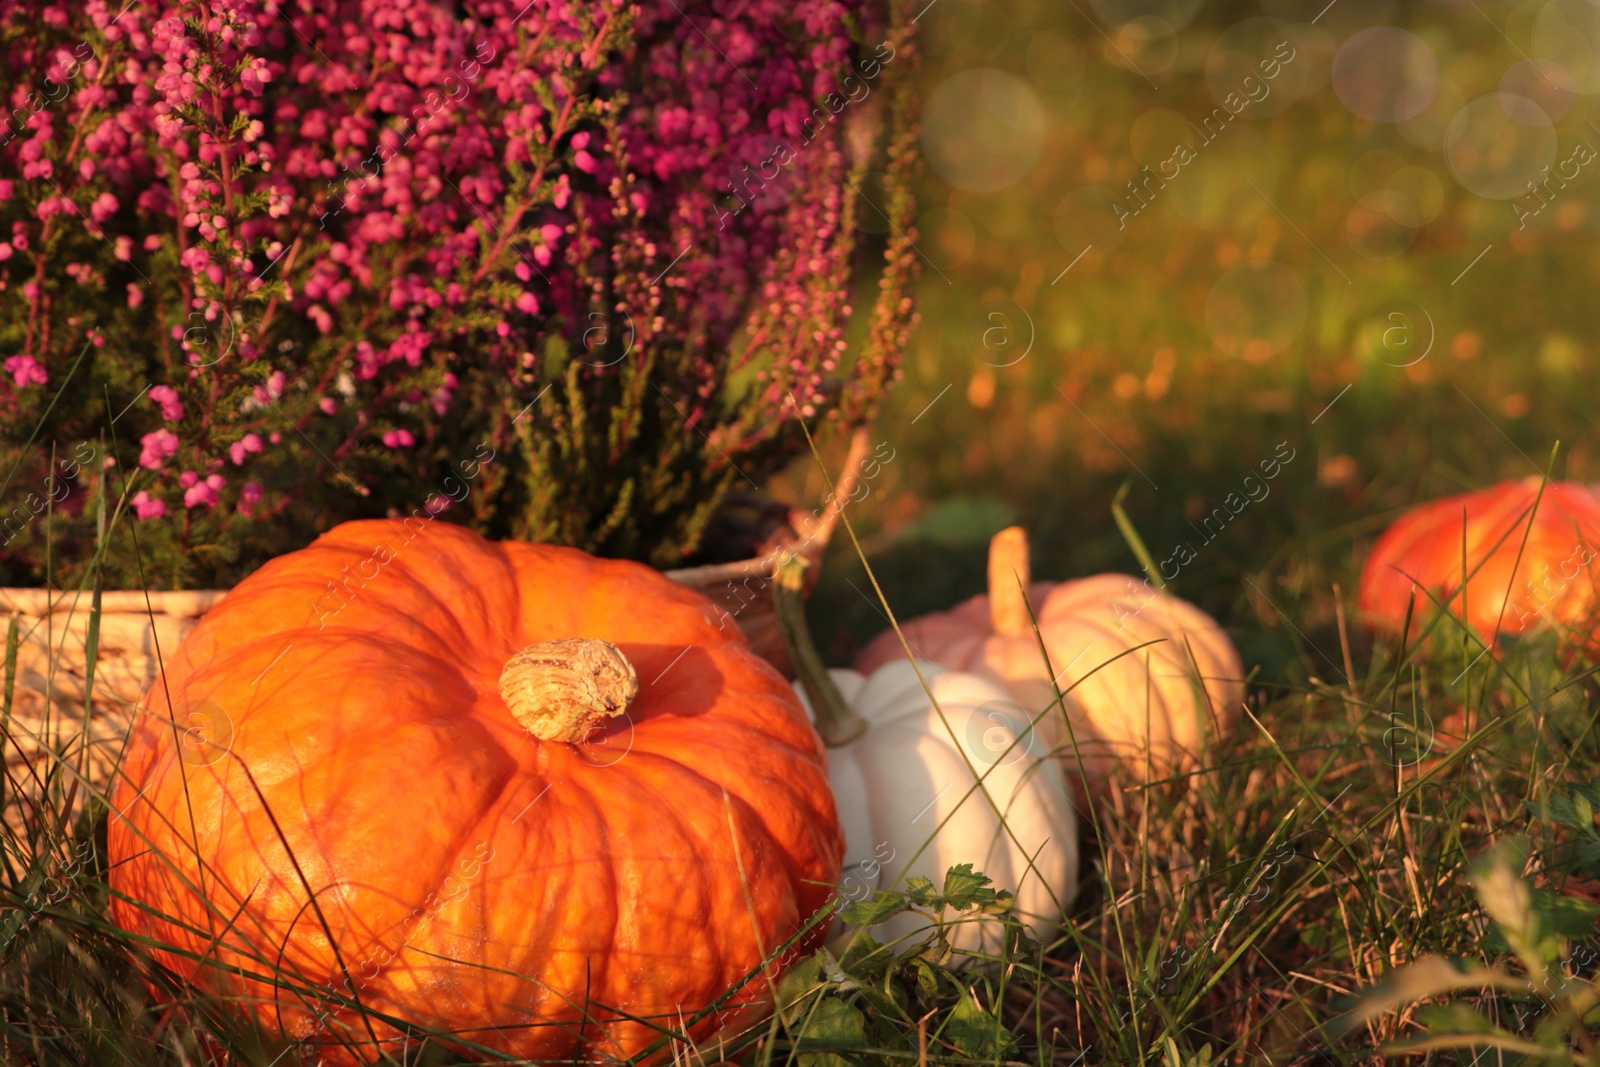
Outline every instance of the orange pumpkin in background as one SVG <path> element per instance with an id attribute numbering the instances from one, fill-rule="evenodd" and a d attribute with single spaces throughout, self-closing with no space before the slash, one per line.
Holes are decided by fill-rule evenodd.
<path id="1" fill-rule="evenodd" d="M 769 1009 L 777 967 L 762 966 L 833 897 L 844 847 L 819 740 L 791 688 L 702 597 L 643 566 L 551 546 L 489 542 L 456 526 L 361 520 L 339 526 L 305 549 L 274 560 L 236 587 L 169 657 L 134 732 L 108 830 L 114 922 L 172 948 L 153 955 L 204 992 L 240 996 L 270 1033 L 314 1043 L 326 1063 L 356 1063 L 399 1048 L 399 1028 L 361 1017 L 349 1003 L 518 1058 L 631 1057 L 685 1023 L 692 1038 L 758 1021 Z"/>
<path id="2" fill-rule="evenodd" d="M 1400 517 L 1377 540 L 1364 567 L 1359 586 L 1358 605 L 1363 617 L 1380 630 L 1397 635 L 1403 627 L 1411 600 L 1413 635 L 1439 611 L 1429 593 L 1488 642 L 1498 633 L 1519 634 L 1542 625 L 1588 627 L 1598 606 L 1594 546 L 1600 543 L 1600 500 L 1585 486 L 1573 483 L 1548 483 L 1540 494 L 1541 478 L 1533 477 L 1422 504 Z"/>
<path id="3" fill-rule="evenodd" d="M 972 597 L 950 611 L 919 617 L 900 626 L 915 655 L 951 670 L 971 672 L 998 683 L 1033 716 L 1055 703 L 1057 689 L 1065 693 L 1070 732 L 1058 708 L 1038 719 L 1037 728 L 1070 774 L 1078 773 L 1080 757 L 1088 785 L 1098 791 L 1118 763 L 1140 778 L 1165 776 L 1194 766 L 1205 747 L 1233 728 L 1243 697 L 1243 668 L 1236 649 L 1214 620 L 1198 608 L 1125 574 L 1103 574 L 1070 581 L 1030 583 L 1026 533 L 1012 526 L 991 539 L 988 574 L 989 594 Z M 876 637 L 858 657 L 854 669 L 865 674 L 907 656 L 898 636 L 892 628 Z"/>

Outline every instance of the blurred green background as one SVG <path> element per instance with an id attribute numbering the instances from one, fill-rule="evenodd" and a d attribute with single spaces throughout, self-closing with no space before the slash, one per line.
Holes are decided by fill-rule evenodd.
<path id="1" fill-rule="evenodd" d="M 987 536 L 1014 520 L 1030 528 L 1039 578 L 1139 569 L 1109 510 L 1116 492 L 1156 562 L 1186 540 L 1198 551 L 1168 588 L 1217 615 L 1268 680 L 1292 678 L 1297 646 L 1338 654 L 1334 586 L 1353 613 L 1355 580 L 1369 541 L 1406 504 L 1544 471 L 1558 439 L 1555 477 L 1594 480 L 1595 189 L 1600 156 L 1600 6 L 1590 0 L 1539 0 L 1519 5 L 1277 0 L 1206 7 L 1193 0 L 1068 0 L 1063 4 L 937 0 L 924 11 L 921 328 L 873 436 L 896 451 L 850 515 L 890 603 L 902 619 L 982 591 Z M 824 653 L 840 665 L 887 622 L 844 532 L 831 543 L 810 615 Z M 1209 544 L 1193 528 L 1265 460 L 1292 452 L 1262 501 L 1251 503 Z M 815 503 L 826 493 L 820 471 L 804 463 L 789 473 L 779 495 Z"/>

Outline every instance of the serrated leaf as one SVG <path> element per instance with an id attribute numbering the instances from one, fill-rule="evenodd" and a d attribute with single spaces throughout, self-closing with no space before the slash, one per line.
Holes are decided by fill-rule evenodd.
<path id="1" fill-rule="evenodd" d="M 837 998 L 830 997 L 821 1001 L 807 1017 L 801 1037 L 801 1048 L 814 1051 L 803 1051 L 798 1058 L 803 1067 L 851 1067 L 851 1060 L 838 1053 L 859 1050 L 866 1047 L 866 1033 L 865 1018 L 858 1009 Z M 817 1051 L 819 1045 L 825 1050 Z"/>
<path id="2" fill-rule="evenodd" d="M 823 972 L 822 949 L 817 953 L 795 964 L 778 982 L 776 992 L 776 1001 L 780 1012 L 788 1021 L 793 1022 L 789 1017 L 792 1009 L 822 985 L 821 977 Z"/>
<path id="3" fill-rule="evenodd" d="M 1568 938 L 1580 938 L 1594 934 L 1596 920 L 1600 918 L 1600 905 L 1581 898 L 1562 895 L 1553 890 L 1545 888 L 1536 888 L 1532 890 L 1535 909 L 1543 921 L 1542 926 Z"/>
<path id="4" fill-rule="evenodd" d="M 972 995 L 970 990 L 964 989 L 960 999 L 951 1011 L 944 1028 L 944 1034 L 964 1052 L 978 1059 L 996 1059 L 1002 1057 L 1017 1041 L 996 1016 L 985 1010 Z"/>
<path id="5" fill-rule="evenodd" d="M 931 999 L 937 995 L 938 989 L 938 980 L 934 969 L 927 963 L 919 959 L 913 962 L 917 987 L 924 999 Z"/>
<path id="6" fill-rule="evenodd" d="M 880 890 L 868 899 L 853 902 L 841 911 L 841 920 L 849 926 L 870 927 L 882 922 L 891 916 L 907 909 L 906 899 L 900 894 Z"/>
<path id="7" fill-rule="evenodd" d="M 990 890 L 985 890 L 980 893 L 977 906 L 980 914 L 1004 917 L 1008 915 L 1013 911 L 1015 903 L 1014 896 L 1008 891 L 995 892 Z"/>
<path id="8" fill-rule="evenodd" d="M 1573 798 L 1557 794 L 1547 801 L 1524 801 L 1524 805 L 1532 814 L 1545 821 L 1576 828 L 1591 826 L 1593 815 L 1586 798 L 1576 798 L 1587 809 L 1588 819 L 1581 819 L 1579 812 L 1574 805 Z"/>
<path id="9" fill-rule="evenodd" d="M 875 978 L 883 974 L 894 962 L 894 954 L 883 950 L 883 944 L 864 930 L 855 930 L 845 942 L 840 965 L 847 971 L 859 977 L 871 976 Z"/>
<path id="10" fill-rule="evenodd" d="M 930 906 L 938 899 L 938 895 L 930 879 L 919 875 L 909 878 L 903 895 L 912 904 L 918 906 Z"/>
<path id="11" fill-rule="evenodd" d="M 1575 823 L 1580 828 L 1593 832 L 1594 809 L 1589 799 L 1581 794 L 1576 794 L 1569 799 Z"/>
<path id="12" fill-rule="evenodd" d="M 875 1048 L 892 1051 L 911 1052 L 913 1048 L 913 1042 L 911 1036 L 904 1027 L 895 1025 L 892 1017 L 880 1015 L 873 1020 L 873 1043 Z M 905 1062 L 905 1059 L 886 1059 L 888 1063 Z"/>
<path id="13" fill-rule="evenodd" d="M 893 1019 L 903 1014 L 902 1006 L 892 994 L 893 985 L 888 988 L 881 988 L 873 984 L 856 983 L 853 990 L 866 1001 L 874 1019 L 880 1023 Z"/>
<path id="14" fill-rule="evenodd" d="M 953 908 L 962 909 L 979 902 L 990 903 L 996 899 L 994 891 L 986 888 L 992 882 L 988 877 L 973 870 L 972 864 L 968 863 L 951 867 L 947 873 L 943 895 L 948 905 Z"/>

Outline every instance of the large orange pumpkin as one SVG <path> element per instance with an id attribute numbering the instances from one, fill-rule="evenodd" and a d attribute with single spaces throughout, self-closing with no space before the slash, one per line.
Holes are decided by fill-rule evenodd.
<path id="1" fill-rule="evenodd" d="M 168 658 L 132 737 L 109 831 L 114 922 L 169 947 L 155 956 L 206 993 L 239 995 L 271 1032 L 320 1044 L 328 1063 L 355 1063 L 400 1048 L 399 1031 L 315 994 L 330 989 L 374 1012 L 522 1058 L 629 1057 L 684 1023 L 694 1039 L 757 1020 L 768 1008 L 776 966 L 762 966 L 832 898 L 843 845 L 820 742 L 789 686 L 702 597 L 642 566 L 557 547 L 488 541 L 445 523 L 344 523 L 305 549 L 274 560 L 235 588 Z"/>
<path id="2" fill-rule="evenodd" d="M 952 670 L 975 673 L 1003 686 L 1017 702 L 1034 715 L 1055 703 L 1058 689 L 1066 693 L 1066 721 L 1056 708 L 1039 718 L 1037 728 L 1071 774 L 1082 768 L 1090 787 L 1099 790 L 1118 764 L 1140 776 L 1162 776 L 1195 766 L 1202 752 L 1237 721 L 1244 692 L 1242 664 L 1230 640 L 1213 619 L 1195 606 L 1126 575 L 1103 574 L 1065 582 L 1030 582 L 1026 534 L 1019 526 L 996 533 L 989 551 L 989 594 L 974 596 L 951 610 L 912 619 L 900 627 L 914 654 Z M 868 674 L 885 664 L 906 658 L 899 636 L 891 628 L 870 642 L 856 661 L 855 670 Z"/>
<path id="3" fill-rule="evenodd" d="M 1362 572 L 1357 603 L 1364 617 L 1380 629 L 1397 634 L 1404 625 L 1409 602 L 1413 601 L 1413 632 L 1438 611 L 1429 593 L 1488 641 L 1496 633 L 1518 634 L 1543 624 L 1574 626 L 1589 624 L 1599 604 L 1593 563 L 1600 540 L 1600 502 L 1587 487 L 1572 483 L 1547 483 L 1541 496 L 1538 476 L 1422 504 L 1399 518 L 1377 540 Z"/>

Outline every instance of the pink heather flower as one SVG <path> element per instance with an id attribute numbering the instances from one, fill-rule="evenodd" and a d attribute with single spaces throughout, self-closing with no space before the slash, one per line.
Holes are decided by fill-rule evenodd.
<path id="1" fill-rule="evenodd" d="M 40 201 L 36 209 L 36 215 L 41 220 L 46 220 L 55 215 L 60 214 L 66 215 L 75 213 L 75 208 L 71 201 L 65 197 L 59 196 L 47 197 Z"/>
<path id="2" fill-rule="evenodd" d="M 164 517 L 168 511 L 166 505 L 162 500 L 150 497 L 147 491 L 140 490 L 131 500 L 136 517 L 141 520 L 148 519 L 158 519 Z"/>
<path id="3" fill-rule="evenodd" d="M 448 410 L 453 396 L 453 392 L 460 384 L 455 374 L 446 372 L 442 386 L 433 393 L 430 398 L 430 403 L 437 415 L 444 416 Z"/>
<path id="4" fill-rule="evenodd" d="M 247 91 L 256 96 L 260 96 L 263 91 L 265 84 L 271 81 L 272 75 L 270 68 L 266 60 L 262 58 L 256 58 L 240 74 L 241 83 Z"/>
<path id="5" fill-rule="evenodd" d="M 13 246 L 8 242 L 0 242 L 0 261 L 8 260 L 13 255 L 14 251 Z"/>
<path id="6" fill-rule="evenodd" d="M 48 383 L 48 375 L 45 369 L 33 356 L 17 355 L 6 359 L 4 367 L 7 372 L 11 373 L 18 388 L 23 388 L 31 384 L 42 385 Z"/>
<path id="7" fill-rule="evenodd" d="M 265 385 L 256 387 L 253 394 L 256 401 L 263 405 L 275 400 L 282 395 L 286 384 L 286 375 L 280 371 L 274 371 L 269 375 Z"/>
<path id="8" fill-rule="evenodd" d="M 183 417 L 183 407 L 177 392 L 169 386 L 159 385 L 149 388 L 147 395 L 160 409 L 164 420 L 171 422 L 180 421 Z"/>
<path id="9" fill-rule="evenodd" d="M 184 497 L 185 508 L 193 509 L 199 507 L 214 507 L 220 499 L 220 491 L 226 484 L 222 476 L 214 474 L 209 476 L 202 482 L 198 481 L 187 488 Z"/>
<path id="10" fill-rule="evenodd" d="M 96 223 L 102 223 L 115 214 L 119 206 L 118 199 L 112 194 L 108 192 L 102 192 L 91 205 L 90 214 Z"/>
<path id="11" fill-rule="evenodd" d="M 260 436 L 250 432 L 230 446 L 230 455 L 234 465 L 242 465 L 248 455 L 262 452 L 263 446 Z"/>
<path id="12" fill-rule="evenodd" d="M 241 490 L 238 502 L 238 509 L 240 513 L 249 516 L 252 512 L 255 505 L 263 498 L 263 488 L 261 484 L 256 482 L 247 482 Z"/>
<path id="13" fill-rule="evenodd" d="M 705 251 L 679 260 L 661 287 L 698 295 L 690 312 L 664 310 L 648 328 L 654 346 L 689 351 L 686 395 L 709 396 L 739 336 L 780 336 L 805 323 L 789 362 L 761 396 L 776 412 L 789 391 L 815 399 L 848 321 L 848 248 L 840 238 L 841 196 L 851 156 L 843 122 L 822 122 L 816 140 L 794 141 L 794 130 L 814 122 L 812 105 L 851 68 L 848 26 L 862 0 L 819 0 L 798 4 L 805 44 L 785 33 L 791 6 L 768 0 L 705 4 L 706 35 L 670 3 L 592 4 L 595 26 L 628 7 L 634 40 L 627 63 L 600 62 L 570 4 L 495 5 L 473 20 L 453 15 L 454 5 L 383 0 L 307 8 L 291 29 L 264 6 L 233 0 L 197 5 L 151 0 L 107 22 L 124 5 L 0 4 L 0 24 L 12 30 L 47 7 L 64 40 L 114 39 L 114 70 L 99 56 L 82 62 L 68 98 L 31 116 L 11 163 L 30 179 L 80 174 L 82 217 L 107 229 L 118 259 L 177 246 L 150 229 L 183 225 L 185 283 L 208 312 L 272 285 L 292 334 L 313 325 L 344 351 L 358 329 L 370 342 L 351 352 L 350 373 L 316 391 L 318 410 L 366 425 L 394 425 L 396 404 L 416 405 L 423 428 L 381 434 L 390 449 L 410 448 L 450 406 L 454 383 L 429 391 L 418 384 L 447 358 L 479 372 L 525 373 L 517 355 L 544 347 L 537 320 L 585 321 L 591 291 L 563 270 L 561 244 L 578 260 L 606 247 L 652 250 L 613 264 L 617 292 L 641 290 L 688 242 Z M 285 394 L 287 377 L 320 382 L 331 365 L 313 349 L 274 349 L 276 338 L 238 336 L 214 316 L 185 373 L 218 375 L 232 393 L 240 363 L 256 353 L 282 363 L 266 380 L 248 378 L 263 405 Z M 525 240 L 499 262 L 486 262 L 472 230 L 520 199 L 516 171 L 530 165 L 528 142 L 552 152 L 541 202 L 518 205 Z M 559 110 L 571 85 L 629 92 L 634 106 L 560 131 L 540 94 L 554 91 Z M 733 213 L 719 199 L 782 139 L 799 149 L 774 194 Z M 253 455 L 236 410 L 217 411 L 211 430 L 228 448 L 184 438 L 197 468 Z M 24 190 L 16 214 L 83 223 L 62 189 Z M 31 46 L 20 57 L 19 87 L 66 63 L 67 45 Z M 313 205 L 324 205 L 325 254 L 286 257 Z M 178 437 L 165 429 L 141 439 L 140 464 L 157 470 L 177 452 Z M 214 133 L 182 116 L 220 99 L 232 132 Z M 5 361 L 19 385 L 47 380 L 37 361 Z M 252 206 L 226 211 L 219 175 L 224 157 L 234 162 L 230 202 Z M 166 316 L 180 339 L 199 322 L 186 306 Z M 216 506 L 199 479 L 184 487 L 188 506 Z M 36 302 L 44 291 L 19 276 L 11 291 Z M 411 105 L 442 93 L 448 97 L 419 121 Z M 454 100 L 442 83 L 451 70 L 471 90 Z M 0 255 L 28 248 L 21 221 Z M 126 305 L 138 309 L 154 295 L 130 284 Z M 45 263 L 49 285 L 60 286 L 66 261 Z M 261 497 L 253 482 L 238 494 L 240 511 Z M 0 203 L 20 194 L 13 181 L 0 179 Z M 86 290 L 104 282 L 78 274 Z M 145 498 L 154 515 L 167 505 Z"/>
<path id="14" fill-rule="evenodd" d="M 178 480 L 181 487 L 187 488 L 195 485 L 200 481 L 199 476 L 195 471 L 186 470 L 181 473 Z"/>
<path id="15" fill-rule="evenodd" d="M 167 459 L 174 455 L 179 445 L 179 438 L 169 430 L 162 429 L 144 435 L 141 440 L 140 466 L 153 470 L 161 469 Z"/>

